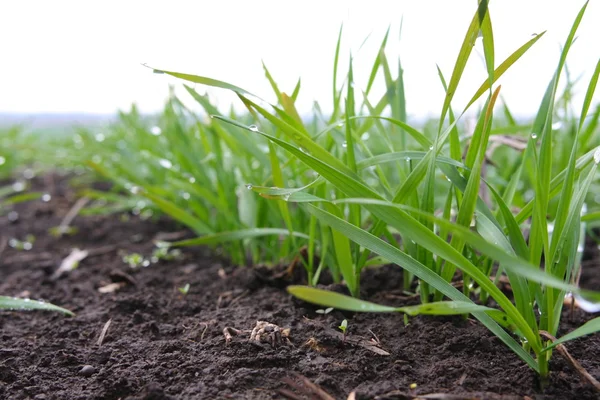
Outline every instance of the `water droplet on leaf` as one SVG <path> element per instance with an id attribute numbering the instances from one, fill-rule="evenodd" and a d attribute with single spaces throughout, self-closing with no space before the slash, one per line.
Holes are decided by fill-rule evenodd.
<path id="1" fill-rule="evenodd" d="M 25 190 L 26 186 L 24 182 L 20 181 L 16 181 L 18 182 L 13 183 L 12 187 L 13 191 L 18 192 Z"/>
<path id="2" fill-rule="evenodd" d="M 172 162 L 166 159 L 160 159 L 159 162 L 159 164 L 163 167 L 167 169 L 171 169 L 173 166 Z"/>

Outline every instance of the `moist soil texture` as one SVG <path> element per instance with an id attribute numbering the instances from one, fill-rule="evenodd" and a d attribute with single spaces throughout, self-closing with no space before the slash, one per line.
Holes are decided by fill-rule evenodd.
<path id="1" fill-rule="evenodd" d="M 135 215 L 77 216 L 71 224 L 78 233 L 55 238 L 47 230 L 59 225 L 78 198 L 65 179 L 52 175 L 33 181 L 34 188 L 52 195 L 50 201 L 35 200 L 15 207 L 19 219 L 0 216 L 0 295 L 39 298 L 74 311 L 75 318 L 49 312 L 0 311 L 0 399 L 349 399 L 401 399 L 424 398 L 453 399 L 598 399 L 598 394 L 557 351 L 552 359 L 550 381 L 542 391 L 534 372 L 475 320 L 459 318 L 414 317 L 406 325 L 403 316 L 386 314 L 318 313 L 319 308 L 294 299 L 284 291 L 286 283 L 301 283 L 301 267 L 290 277 L 284 269 L 234 267 L 208 248 L 183 249 L 180 257 L 131 269 L 122 256 L 136 252 L 149 259 L 158 240 L 193 237 L 184 228 L 164 218 L 144 220 Z M 380 303 L 400 306 L 417 301 L 400 293 L 403 273 L 395 266 L 367 270 L 362 280 L 363 298 Z M 568 351 L 593 376 L 600 379 L 600 335 L 595 334 L 566 344 Z M 596 244 L 590 240 L 586 250 L 582 286 L 600 290 L 599 256 Z M 565 309 L 560 336 L 595 316 L 576 309 Z M 74 248 L 89 252 L 76 268 L 57 277 L 54 272 Z M 13 238 L 24 240 L 28 234 L 36 236 L 31 251 L 18 250 L 6 244 Z M 343 319 L 349 320 L 346 338 L 338 328 Z M 250 339 L 258 320 L 263 330 Z M 177 290 L 188 283 L 190 288 L 186 295 Z"/>

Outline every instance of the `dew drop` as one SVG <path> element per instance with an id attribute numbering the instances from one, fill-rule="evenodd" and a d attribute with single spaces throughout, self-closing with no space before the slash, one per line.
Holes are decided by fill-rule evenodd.
<path id="1" fill-rule="evenodd" d="M 339 127 L 343 127 L 343 123 L 341 122 L 336 125 Z"/>
<path id="2" fill-rule="evenodd" d="M 536 133 L 532 133 L 531 136 L 532 139 L 537 139 L 537 137 L 538 137 Z"/>
<path id="3" fill-rule="evenodd" d="M 563 123 L 560 121 L 553 123 L 552 126 L 552 130 L 558 130 L 562 128 Z"/>
<path id="4" fill-rule="evenodd" d="M 25 188 L 26 186 L 24 182 L 20 181 L 17 181 L 13 183 L 12 187 L 13 191 L 17 192 L 21 192 L 26 189 Z"/>
<path id="5" fill-rule="evenodd" d="M 159 162 L 159 164 L 163 167 L 167 169 L 171 169 L 173 166 L 172 162 L 166 159 L 160 159 Z"/>
<path id="6" fill-rule="evenodd" d="M 183 192 L 181 195 L 181 197 L 185 200 L 189 200 L 191 197 L 190 193 L 186 192 Z"/>
<path id="7" fill-rule="evenodd" d="M 434 148 L 434 147 L 432 144 L 429 148 L 429 150 L 433 150 Z"/>
<path id="8" fill-rule="evenodd" d="M 95 135 L 95 140 L 98 142 L 103 142 L 105 139 L 105 135 L 101 133 L 99 133 Z"/>
<path id="9" fill-rule="evenodd" d="M 288 201 L 291 195 L 290 193 L 283 195 L 282 198 L 284 201 Z"/>
<path id="10" fill-rule="evenodd" d="M 407 156 L 405 159 L 406 162 L 410 162 L 411 160 L 411 158 Z"/>
<path id="11" fill-rule="evenodd" d="M 251 125 L 247 128 L 250 130 L 254 132 L 258 132 L 258 128 L 257 125 Z"/>
<path id="12" fill-rule="evenodd" d="M 348 145 L 346 141 L 345 140 L 342 144 L 342 146 L 343 148 L 347 148 Z"/>
<path id="13" fill-rule="evenodd" d="M 245 185 L 248 190 L 252 190 L 253 189 L 253 185 L 251 184 L 247 184 Z"/>
<path id="14" fill-rule="evenodd" d="M 299 150 L 304 153 L 307 154 L 309 154 L 308 150 L 302 147 L 299 147 Z"/>
<path id="15" fill-rule="evenodd" d="M 160 127 L 156 126 L 153 126 L 150 130 L 150 131 L 152 135 L 157 136 L 161 135 L 162 131 Z"/>
<path id="16" fill-rule="evenodd" d="M 7 215 L 7 217 L 10 222 L 14 222 L 18 220 L 19 219 L 19 215 L 18 212 L 14 211 L 10 211 Z"/>
<path id="17" fill-rule="evenodd" d="M 24 242 L 23 245 L 23 249 L 27 251 L 31 250 L 33 245 L 31 244 L 33 243 L 28 242 Z"/>
<path id="18" fill-rule="evenodd" d="M 189 183 L 193 183 L 192 184 L 196 182 L 196 179 L 193 177 L 191 177 L 188 179 Z"/>
<path id="19" fill-rule="evenodd" d="M 370 133 L 368 132 L 366 132 L 361 135 L 361 140 L 363 141 L 367 141 L 370 137 Z"/>
<path id="20" fill-rule="evenodd" d="M 42 195 L 41 200 L 44 202 L 49 202 L 51 199 L 51 195 L 47 193 L 46 193 Z"/>
<path id="21" fill-rule="evenodd" d="M 141 265 L 144 267 L 148 267 L 150 265 L 150 261 L 149 260 L 146 260 L 142 261 Z"/>
<path id="22" fill-rule="evenodd" d="M 23 177 L 28 180 L 30 180 L 34 178 L 36 174 L 35 173 L 33 169 L 28 168 L 23 171 Z"/>
<path id="23" fill-rule="evenodd" d="M 140 192 L 140 188 L 136 186 L 133 186 L 130 188 L 130 192 L 133 194 L 139 194 Z"/>
<path id="24" fill-rule="evenodd" d="M 594 162 L 597 166 L 600 162 L 600 148 L 596 150 L 594 154 Z"/>

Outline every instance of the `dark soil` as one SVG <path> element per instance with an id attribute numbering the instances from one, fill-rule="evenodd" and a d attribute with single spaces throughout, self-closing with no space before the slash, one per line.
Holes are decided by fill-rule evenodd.
<path id="1" fill-rule="evenodd" d="M 0 312 L 0 399 L 266 399 L 291 398 L 293 391 L 298 399 L 325 398 L 301 389 L 302 375 L 336 399 L 345 399 L 354 391 L 357 399 L 407 399 L 432 393 L 454 394 L 456 398 L 506 399 L 513 398 L 568 399 L 596 399 L 599 395 L 555 352 L 550 384 L 541 392 L 534 373 L 477 322 L 458 318 L 413 318 L 406 327 L 401 315 L 344 314 L 336 310 L 324 316 L 315 312 L 317 308 L 292 299 L 283 288 L 282 280 L 268 271 L 233 267 L 204 249 L 185 249 L 180 260 L 162 261 L 145 268 L 132 269 L 122 261 L 122 255 L 134 252 L 149 256 L 154 248 L 153 240 L 183 229 L 164 219 L 151 221 L 132 216 L 77 217 L 74 222 L 80 233 L 58 239 L 47 234 L 48 229 L 58 225 L 77 198 L 64 182 L 49 178 L 40 184 L 53 196 L 50 202 L 37 201 L 18 206 L 19 218 L 15 223 L 0 216 L 0 294 L 43 299 L 75 311 L 76 318 L 48 312 Z M 392 266 L 366 272 L 363 283 L 365 298 L 381 303 L 401 305 L 407 302 L 395 292 L 401 283 L 401 272 Z M 274 348 L 269 342 L 250 342 L 249 332 L 233 337 L 228 346 L 222 331 L 227 327 L 250 331 L 259 319 L 289 329 L 289 340 Z M 595 377 L 600 379 L 600 335 L 592 335 L 567 344 L 568 351 Z M 91 251 L 78 268 L 54 280 L 51 275 L 73 248 Z M 598 265 L 596 244 L 591 244 L 582 281 L 587 287 L 600 289 Z M 566 310 L 561 335 L 593 317 L 577 309 L 571 314 Z M 29 233 L 37 237 L 31 251 L 18 251 L 5 245 L 10 238 L 22 239 Z M 344 318 L 349 318 L 349 334 L 344 342 L 337 327 Z M 101 293 L 97 290 L 111 283 L 120 283 L 120 288 L 113 293 Z M 101 345 L 97 341 L 108 320 L 111 324 Z M 176 289 L 190 283 L 190 291 L 185 297 Z"/>

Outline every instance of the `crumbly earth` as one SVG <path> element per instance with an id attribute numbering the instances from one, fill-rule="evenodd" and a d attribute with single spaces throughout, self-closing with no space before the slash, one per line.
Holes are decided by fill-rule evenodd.
<path id="1" fill-rule="evenodd" d="M 434 393 L 447 395 L 435 398 L 518 399 L 597 399 L 598 395 L 557 352 L 552 360 L 550 384 L 542 391 L 533 372 L 476 321 L 457 318 L 413 317 L 406 326 L 401 315 L 352 314 L 335 311 L 323 316 L 315 311 L 319 308 L 294 300 L 285 291 L 285 277 L 270 270 L 232 267 L 208 249 L 184 249 L 182 258 L 133 269 L 123 262 L 122 255 L 136 252 L 148 257 L 154 248 L 153 240 L 169 238 L 168 233 L 186 231 L 166 219 L 144 220 L 134 216 L 78 216 L 72 224 L 79 229 L 76 235 L 56 238 L 48 234 L 48 229 L 57 226 L 76 200 L 75 192 L 54 175 L 34 183 L 53 197 L 49 202 L 35 201 L 18 206 L 19 220 L 10 223 L 5 215 L 0 218 L 0 294 L 44 299 L 76 312 L 75 318 L 47 312 L 0 311 L 0 399 L 236 399 L 327 398 L 307 388 L 303 376 L 335 399 L 346 399 L 352 391 L 357 399 L 410 399 Z M 397 267 L 389 266 L 367 271 L 363 279 L 364 298 L 395 306 L 412 302 L 397 291 L 403 276 Z M 568 351 L 596 378 L 600 378 L 600 335 L 593 335 L 567 344 Z M 250 333 L 259 320 L 277 325 L 283 334 L 279 345 L 273 348 L 270 339 L 249 341 Z M 598 252 L 594 244 L 586 255 L 586 271 L 581 281 L 588 287 L 600 289 Z M 91 252 L 76 269 L 52 280 L 52 274 L 74 247 Z M 561 335 L 593 317 L 578 310 L 565 312 Z M 31 251 L 18 251 L 5 244 L 12 238 L 22 239 L 29 233 L 37 237 Z M 345 317 L 349 323 L 348 336 L 344 340 L 337 327 Z M 243 330 L 226 345 L 223 329 Z M 98 290 L 114 282 L 117 290 L 104 294 Z M 107 322 L 111 321 L 101 344 L 97 342 Z M 178 289 L 189 283 L 189 293 L 184 296 Z"/>

